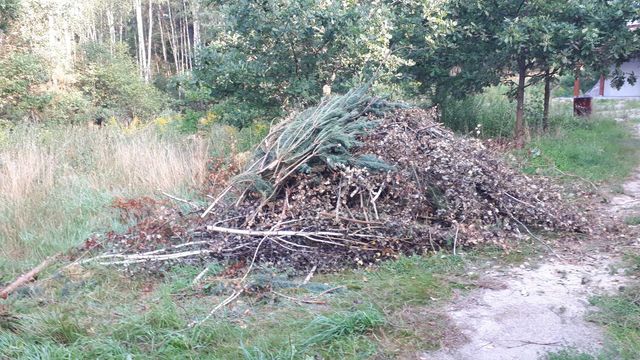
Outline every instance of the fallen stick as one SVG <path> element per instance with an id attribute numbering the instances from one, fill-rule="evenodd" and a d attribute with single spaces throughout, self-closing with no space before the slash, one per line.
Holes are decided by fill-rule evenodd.
<path id="1" fill-rule="evenodd" d="M 286 295 L 272 290 L 271 292 L 279 296 L 289 300 L 300 305 L 300 304 L 304 303 L 309 304 L 326 305 L 326 301 L 311 299 L 301 298 L 297 298 Z"/>
<path id="2" fill-rule="evenodd" d="M 188 328 L 192 328 L 196 326 L 198 326 L 205 322 L 212 317 L 215 313 L 217 311 L 223 307 L 234 301 L 236 299 L 244 292 L 244 289 L 240 289 L 242 290 L 236 291 L 213 309 L 210 312 L 206 317 L 199 321 L 195 321 L 191 322 L 188 326 Z"/>
<path id="3" fill-rule="evenodd" d="M 207 264 L 207 265 L 204 270 L 203 270 L 194 278 L 192 282 L 192 286 L 196 286 L 199 282 L 209 271 L 209 264 Z"/>
<path id="4" fill-rule="evenodd" d="M 303 237 L 311 241 L 330 244 L 338 246 L 346 246 L 346 245 L 326 240 L 316 238 L 315 236 L 324 237 L 336 237 L 341 238 L 345 236 L 345 234 L 334 232 L 325 232 L 321 231 L 317 232 L 291 231 L 269 231 L 249 230 L 226 228 L 215 226 L 207 226 L 206 230 L 216 232 L 239 235 L 267 237 Z"/>
<path id="5" fill-rule="evenodd" d="M 30 281 L 39 273 L 55 261 L 61 255 L 58 254 L 46 259 L 36 267 L 24 274 L 20 276 L 13 282 L 3 289 L 0 293 L 0 298 L 5 299 L 13 292 L 20 287 L 26 283 Z"/>
<path id="6" fill-rule="evenodd" d="M 155 257 L 151 255 L 156 255 L 171 250 L 190 246 L 210 244 L 210 241 L 200 241 L 196 242 L 193 242 L 175 245 L 170 247 L 143 253 L 133 254 L 106 254 L 87 259 L 77 262 L 80 265 L 102 259 L 124 258 L 125 259 L 129 258 L 136 257 L 140 258 L 146 256 Z M 177 254 L 173 253 L 168 255 Z M 179 254 L 183 253 L 178 253 Z"/>
<path id="7" fill-rule="evenodd" d="M 317 268 L 317 265 L 314 265 L 311 270 L 309 274 L 307 275 L 302 283 L 302 285 L 304 285 L 308 284 L 312 277 L 313 277 L 315 272 Z"/>
<path id="8" fill-rule="evenodd" d="M 104 265 L 124 265 L 156 261 L 164 261 L 200 255 L 213 253 L 215 251 L 208 249 L 203 250 L 198 250 L 176 253 L 172 254 L 158 255 L 141 255 L 137 254 L 123 255 L 117 256 L 122 260 L 100 262 L 97 264 Z"/>
<path id="9" fill-rule="evenodd" d="M 341 237 L 346 234 L 335 232 L 325 232 L 321 231 L 317 232 L 291 231 L 271 231 L 249 230 L 226 228 L 215 226 L 207 226 L 207 230 L 217 232 L 240 235 L 255 236 L 289 236 L 287 237 L 296 236 L 302 237 L 315 236 L 330 236 Z"/>
<path id="10" fill-rule="evenodd" d="M 456 230 L 453 246 L 453 255 L 456 256 L 457 256 L 456 250 L 457 244 L 458 235 L 459 231 L 459 225 L 457 225 Z"/>
<path id="11" fill-rule="evenodd" d="M 198 205 L 188 200 L 180 198 L 176 196 L 170 194 L 159 189 L 157 190 L 163 195 L 173 200 L 184 203 L 194 208 L 195 210 L 200 211 L 203 209 Z"/>
<path id="12" fill-rule="evenodd" d="M 331 288 L 320 293 L 314 296 L 316 297 L 316 298 L 327 294 L 340 289 L 346 289 L 347 287 L 343 285 L 339 286 L 336 287 L 332 288 Z"/>
<path id="13" fill-rule="evenodd" d="M 555 251 L 552 247 L 532 233 L 526 225 L 517 219 L 512 215 L 509 212 L 508 214 L 511 218 L 513 220 L 525 229 L 530 236 L 544 246 L 555 256 L 559 259 L 563 260 L 564 258 L 557 253 Z"/>

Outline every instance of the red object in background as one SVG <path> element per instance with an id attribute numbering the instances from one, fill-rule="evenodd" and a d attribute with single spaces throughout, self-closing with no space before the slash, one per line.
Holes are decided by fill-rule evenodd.
<path id="1" fill-rule="evenodd" d="M 576 77 L 574 83 L 574 97 L 579 97 L 580 95 L 580 79 Z"/>
<path id="2" fill-rule="evenodd" d="M 592 112 L 592 97 L 585 96 L 587 97 L 575 97 L 574 100 L 574 115 L 577 116 L 590 116 Z"/>
<path id="3" fill-rule="evenodd" d="M 599 87 L 599 96 L 604 96 L 605 88 L 605 76 L 603 73 L 600 78 Z"/>

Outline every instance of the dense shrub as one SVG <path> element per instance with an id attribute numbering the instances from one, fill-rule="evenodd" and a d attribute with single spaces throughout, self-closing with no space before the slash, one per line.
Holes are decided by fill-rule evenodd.
<path id="1" fill-rule="evenodd" d="M 43 116 L 47 123 L 66 124 L 74 124 L 85 123 L 94 120 L 95 116 L 95 112 L 90 100 L 79 91 L 71 89 L 63 92 L 56 92 L 52 93 L 50 102 L 44 111 Z"/>
<path id="2" fill-rule="evenodd" d="M 253 121 L 269 121 L 282 115 L 284 109 L 316 102 L 328 91 L 342 93 L 352 87 L 354 81 L 362 80 L 374 72 L 382 75 L 394 73 L 403 61 L 394 53 L 388 53 L 393 27 L 389 19 L 391 15 L 390 9 L 379 2 L 301 0 L 279 0 L 260 2 L 243 0 L 228 3 L 220 7 L 220 27 L 214 41 L 200 51 L 198 65 L 194 70 L 194 78 L 198 87 L 206 89 L 211 105 L 216 105 L 216 112 L 223 117 L 222 121 L 238 126 L 248 126 Z"/>
<path id="3" fill-rule="evenodd" d="M 15 123 L 26 121 L 35 122 L 42 120 L 42 112 L 51 100 L 51 96 L 45 90 L 45 86 L 49 79 L 49 74 L 48 69 L 42 59 L 32 54 L 15 52 L 5 57 L 0 57 L 0 102 L 0 121 Z"/>
<path id="4" fill-rule="evenodd" d="M 128 55 L 124 46 L 119 46 L 112 52 L 101 46 L 96 45 L 86 49 L 86 59 L 79 69 L 80 75 L 79 86 L 83 93 L 91 99 L 92 104 L 96 109 L 96 116 L 104 118 L 113 117 L 127 123 L 136 118 L 148 119 L 158 114 L 166 107 L 167 101 L 166 97 L 152 85 L 144 83 L 140 78 L 137 67 L 132 58 Z"/>

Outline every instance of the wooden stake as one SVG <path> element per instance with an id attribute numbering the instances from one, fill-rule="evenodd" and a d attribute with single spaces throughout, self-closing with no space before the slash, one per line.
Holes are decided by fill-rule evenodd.
<path id="1" fill-rule="evenodd" d="M 28 272 L 24 274 L 19 277 L 13 282 L 3 289 L 0 293 L 0 298 L 5 299 L 13 292 L 20 287 L 26 283 L 30 281 L 39 273 L 55 261 L 61 254 L 58 254 L 46 259 L 36 267 Z"/>

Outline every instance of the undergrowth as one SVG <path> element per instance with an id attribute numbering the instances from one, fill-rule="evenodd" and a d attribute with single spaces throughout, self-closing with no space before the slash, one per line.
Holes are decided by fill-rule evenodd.
<path id="1" fill-rule="evenodd" d="M 427 337 L 430 333 L 445 334 L 447 325 L 445 317 L 437 321 L 424 321 L 420 328 L 412 328 L 397 314 L 419 305 L 433 308 L 450 298 L 453 288 L 467 289 L 473 286 L 447 276 L 464 276 L 465 264 L 461 257 L 438 255 L 429 257 L 403 257 L 374 268 L 349 271 L 333 275 L 317 275 L 310 284 L 302 287 L 299 279 L 263 271 L 264 276 L 271 279 L 268 286 L 257 292 L 244 296 L 208 321 L 192 329 L 188 325 L 191 321 L 200 319 L 226 296 L 224 285 L 215 275 L 222 268 L 214 264 L 212 274 L 199 289 L 194 289 L 190 282 L 202 268 L 186 266 L 173 269 L 162 279 L 135 277 L 102 268 L 70 269 L 35 284 L 13 297 L 6 307 L 17 316 L 14 331 L 0 329 L 0 358 L 40 359 L 97 358 L 137 358 L 294 359 L 316 358 L 335 359 L 362 359 L 374 356 L 399 356 L 404 352 L 438 348 L 440 339 Z M 305 304 L 291 299 L 318 298 L 323 304 Z M 386 344 L 379 341 L 380 337 L 387 339 Z"/>
<path id="2" fill-rule="evenodd" d="M 211 157 L 220 158 L 227 163 L 232 163 L 234 154 L 247 149 L 260 138 L 256 131 L 240 130 L 227 126 L 213 125 L 208 134 L 186 135 L 157 126 L 149 126 L 138 128 L 123 128 L 115 125 L 99 128 L 60 126 L 37 127 L 27 126 L 4 130 L 0 128 L 0 283 L 7 281 L 51 255 L 78 245 L 93 233 L 108 230 L 119 230 L 116 213 L 108 208 L 114 199 L 146 196 L 161 197 L 160 191 L 191 198 L 209 181 Z"/>
<path id="3" fill-rule="evenodd" d="M 576 177 L 596 182 L 608 182 L 624 179 L 634 170 L 637 163 L 636 159 L 640 148 L 640 142 L 626 124 L 618 123 L 614 120 L 598 118 L 586 119 L 578 119 L 566 118 L 563 125 L 559 127 L 551 134 L 533 139 L 525 151 L 519 153 L 523 163 L 523 170 L 528 173 L 536 173 L 561 177 L 566 176 L 576 182 Z"/>

